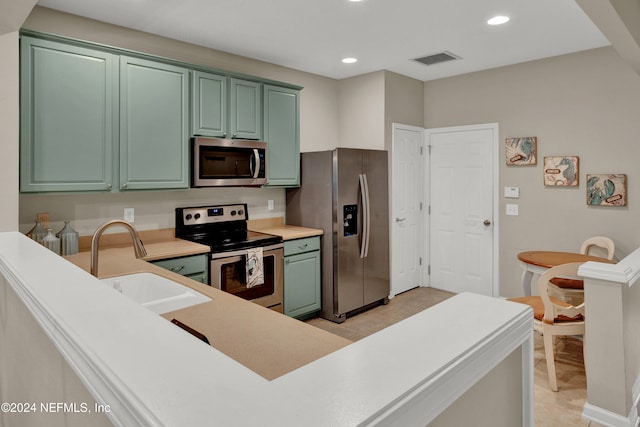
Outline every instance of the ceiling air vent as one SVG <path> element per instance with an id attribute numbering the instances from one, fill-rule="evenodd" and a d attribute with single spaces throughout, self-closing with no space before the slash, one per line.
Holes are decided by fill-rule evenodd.
<path id="1" fill-rule="evenodd" d="M 421 63 L 425 65 L 433 65 L 435 64 L 453 60 L 461 59 L 461 57 L 451 53 L 447 51 L 442 51 L 442 52 L 434 54 L 419 58 L 415 58 L 414 60 Z"/>

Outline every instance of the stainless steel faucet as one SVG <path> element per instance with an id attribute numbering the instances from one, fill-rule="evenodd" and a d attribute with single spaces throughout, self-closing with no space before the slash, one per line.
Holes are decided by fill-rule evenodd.
<path id="1" fill-rule="evenodd" d="M 123 220 L 111 220 L 100 226 L 93 234 L 91 244 L 91 260 L 90 273 L 96 277 L 98 277 L 98 262 L 99 240 L 104 231 L 108 228 L 114 225 L 121 225 L 128 229 L 133 241 L 133 246 L 136 258 L 141 258 L 147 255 L 147 253 L 141 240 L 137 232 L 131 223 Z"/>

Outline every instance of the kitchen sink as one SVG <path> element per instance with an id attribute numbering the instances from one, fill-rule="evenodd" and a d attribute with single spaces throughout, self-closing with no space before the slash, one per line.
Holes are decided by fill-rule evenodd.
<path id="1" fill-rule="evenodd" d="M 112 277 L 101 279 L 101 282 L 121 293 L 127 297 L 147 308 L 155 313 L 160 314 L 188 307 L 209 301 L 212 299 L 204 295 L 178 283 L 155 274 L 144 272 Z"/>

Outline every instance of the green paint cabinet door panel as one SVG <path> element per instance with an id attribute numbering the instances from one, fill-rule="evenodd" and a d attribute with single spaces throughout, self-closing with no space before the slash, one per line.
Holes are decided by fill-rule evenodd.
<path id="1" fill-rule="evenodd" d="M 230 124 L 231 138 L 262 140 L 262 84 L 254 82 L 231 78 L 230 81 Z"/>
<path id="2" fill-rule="evenodd" d="M 188 148 L 188 69 L 158 62 L 131 57 L 120 56 L 120 190 L 185 188 L 189 187 L 188 170 L 189 153 Z"/>
<path id="3" fill-rule="evenodd" d="M 228 106 L 227 101 L 227 77 L 219 75 L 197 71 L 193 71 L 192 78 L 192 90 L 191 94 L 192 112 L 192 135 L 199 135 L 225 138 L 228 134 L 227 115 Z"/>
<path id="4" fill-rule="evenodd" d="M 163 268 L 190 278 L 208 285 L 209 284 L 208 275 L 208 256 L 206 253 L 201 255 L 196 255 L 174 258 L 152 261 L 152 263 Z"/>
<path id="5" fill-rule="evenodd" d="M 320 245 L 320 237 L 305 239 L 300 239 L 301 242 L 310 243 L 304 248 L 317 248 L 313 250 L 285 256 L 284 265 L 284 314 L 291 317 L 304 318 L 314 314 L 321 309 L 321 265 L 320 252 L 318 249 Z M 294 240 L 285 242 L 286 244 L 298 242 Z"/>
<path id="6" fill-rule="evenodd" d="M 108 53 L 80 47 L 27 37 L 21 37 L 21 84 L 20 192 L 72 191 L 109 191 L 113 183 L 112 173 L 114 138 L 117 134 L 117 57 Z"/>
<path id="7" fill-rule="evenodd" d="M 297 90 L 268 85 L 264 85 L 264 139 L 268 144 L 267 161 L 268 187 L 295 187 L 300 185 L 299 169 L 300 165 L 299 124 L 299 100 L 300 92 Z"/>

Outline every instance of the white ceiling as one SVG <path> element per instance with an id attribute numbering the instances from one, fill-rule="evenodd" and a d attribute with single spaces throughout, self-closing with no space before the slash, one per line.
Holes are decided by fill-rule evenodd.
<path id="1" fill-rule="evenodd" d="M 256 59 L 325 76 L 339 79 L 384 69 L 424 81 L 610 45 L 608 41 L 573 0 L 365 0 L 358 2 L 342 0 L 38 0 L 39 5 Z M 444 51 L 452 52 L 463 59 L 429 66 L 418 63 L 412 59 Z M 491 27 L 486 24 L 487 19 L 498 14 L 508 15 L 512 19 L 502 27 Z M 342 64 L 341 59 L 347 56 L 359 58 L 356 64 Z"/>

